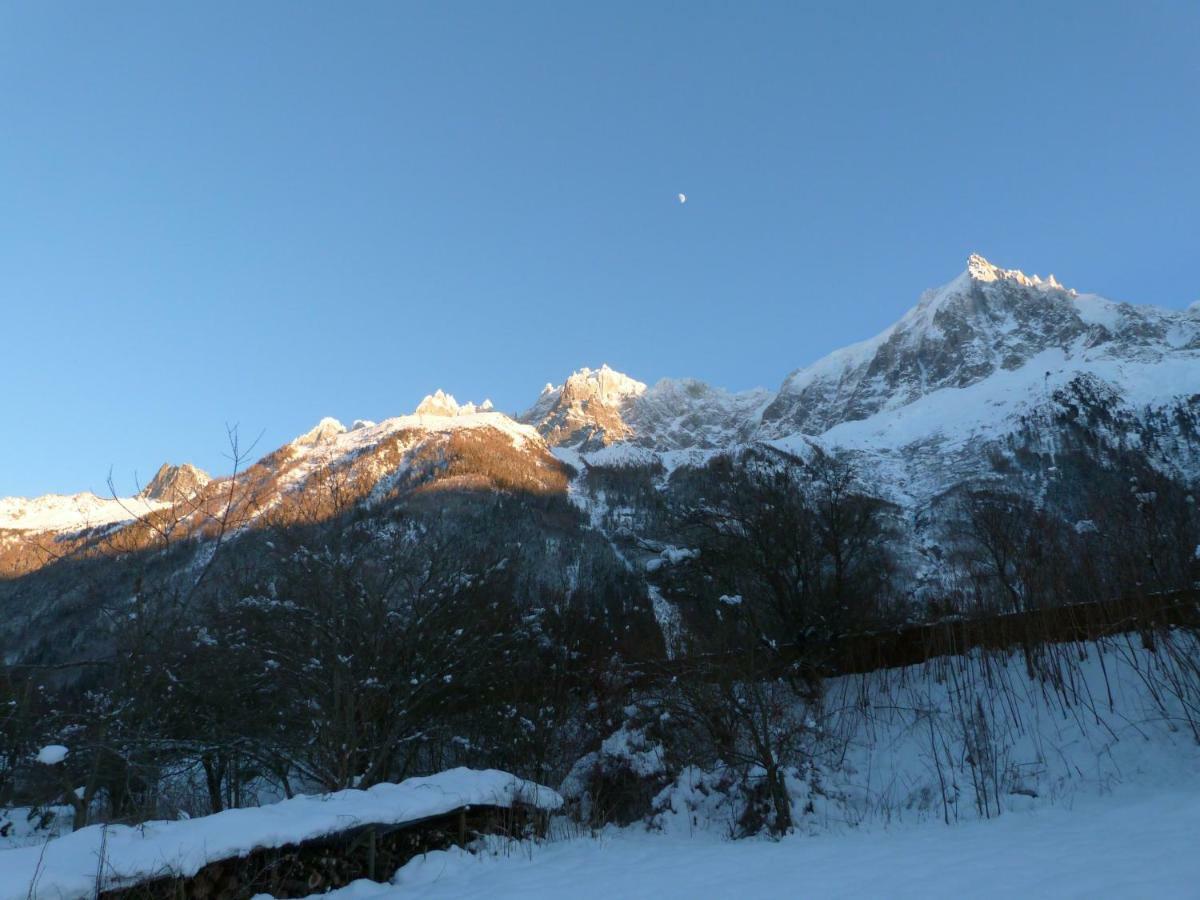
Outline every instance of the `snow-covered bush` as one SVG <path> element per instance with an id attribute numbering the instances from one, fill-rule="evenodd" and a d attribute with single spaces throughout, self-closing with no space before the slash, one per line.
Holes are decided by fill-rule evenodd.
<path id="1" fill-rule="evenodd" d="M 669 781 L 663 745 L 647 735 L 652 726 L 627 722 L 604 740 L 599 749 L 579 759 L 563 781 L 560 792 L 573 806 L 580 820 L 595 825 L 612 822 L 623 826 L 644 819 L 652 813 L 654 799 Z"/>

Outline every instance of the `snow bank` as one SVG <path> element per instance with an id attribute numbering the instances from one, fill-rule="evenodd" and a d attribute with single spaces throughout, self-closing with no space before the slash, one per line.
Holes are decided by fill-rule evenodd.
<path id="1" fill-rule="evenodd" d="M 368 790 L 347 790 L 331 794 L 299 797 L 268 806 L 232 810 L 192 820 L 149 822 L 139 826 L 91 826 L 45 844 L 0 851 L 0 900 L 82 900 L 93 896 L 99 872 L 105 889 L 127 886 L 152 877 L 193 875 L 210 862 L 249 854 L 252 850 L 300 843 L 368 824 L 395 825 L 447 813 L 464 806 L 487 805 L 507 807 L 519 802 L 546 810 L 558 809 L 564 801 L 555 791 L 501 771 L 458 768 L 427 777 L 409 779 L 399 784 L 380 784 Z"/>

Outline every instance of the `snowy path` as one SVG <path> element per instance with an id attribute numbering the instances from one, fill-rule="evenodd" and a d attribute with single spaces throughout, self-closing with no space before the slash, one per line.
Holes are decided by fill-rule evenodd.
<path id="1" fill-rule="evenodd" d="M 1177 792 L 1092 800 L 1073 809 L 1051 808 L 949 827 L 934 823 L 844 834 L 790 838 L 778 843 L 759 841 L 721 842 L 705 837 L 687 839 L 626 832 L 598 840 L 581 839 L 552 844 L 525 854 L 478 859 L 460 851 L 432 854 L 402 869 L 393 887 L 360 882 L 325 897 L 338 900 L 403 900 L 407 898 L 493 898 L 568 897 L 574 900 L 629 898 L 883 898 L 1043 897 L 1200 898 L 1200 790 L 1194 785 Z"/>

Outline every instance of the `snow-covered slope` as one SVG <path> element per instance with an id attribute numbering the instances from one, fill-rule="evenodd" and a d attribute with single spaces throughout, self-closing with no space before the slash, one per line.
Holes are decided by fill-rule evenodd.
<path id="1" fill-rule="evenodd" d="M 0 499 L 0 550 L 9 554 L 9 574 L 26 574 L 51 562 L 57 554 L 22 550 L 42 548 L 47 539 L 54 541 L 105 525 L 111 533 L 161 511 L 178 534 L 198 533 L 230 504 L 230 528 L 250 527 L 269 512 L 277 525 L 299 517 L 310 521 L 332 515 L 349 504 L 381 498 L 396 490 L 414 490 L 441 482 L 465 488 L 499 487 L 543 493 L 566 488 L 565 470 L 535 429 L 492 410 L 491 404 L 458 404 L 453 397 L 439 391 L 425 398 L 414 413 L 377 422 L 358 421 L 352 429 L 329 417 L 234 477 L 213 479 L 193 466 L 163 466 L 145 490 L 135 497 L 107 499 L 91 494 Z"/>
<path id="2" fill-rule="evenodd" d="M 613 897 L 1047 897 L 1196 897 L 1200 860 L 1192 850 L 1200 820 L 1200 756 L 1187 709 L 1196 699 L 1164 692 L 1158 679 L 1173 671 L 1172 652 L 1188 660 L 1196 646 L 1180 634 L 1171 652 L 1154 651 L 1122 634 L 1096 643 L 1049 645 L 1045 669 L 1031 674 L 1024 653 L 978 652 L 899 669 L 828 679 L 822 703 L 805 711 L 810 739 L 788 784 L 796 832 L 775 840 L 728 840 L 741 812 L 719 785 L 733 767 L 719 762 L 711 773 L 687 765 L 657 796 L 650 821 L 585 837 L 569 831 L 544 844 L 490 854 L 483 844 L 474 855 L 456 847 L 407 864 L 385 885 L 362 880 L 328 896 L 333 900 L 395 900 L 414 895 L 439 898 L 557 896 L 606 900 Z M 660 744 L 631 740 L 624 726 L 599 751 L 623 756 L 630 770 L 652 778 L 672 763 Z"/>
<path id="3" fill-rule="evenodd" d="M 380 448 L 389 439 L 400 439 L 400 443 L 411 448 L 431 437 L 442 437 L 461 432 L 490 432 L 506 441 L 516 450 L 548 455 L 548 449 L 540 434 L 532 427 L 515 421 L 502 413 L 492 411 L 490 403 L 459 405 L 453 397 L 440 391 L 423 399 L 413 414 L 389 418 L 377 424 L 359 422 L 359 427 L 348 429 L 335 419 L 325 418 L 313 429 L 286 445 L 288 464 L 282 480 L 285 487 L 291 489 L 304 485 L 314 473 L 357 460 Z M 395 464 L 381 459 L 374 472 L 376 478 L 395 472 Z"/>
<path id="4" fill-rule="evenodd" d="M 124 522 L 169 505 L 145 496 L 121 498 L 104 498 L 88 492 L 71 495 L 47 495 L 29 499 L 16 497 L 0 498 L 0 530 L 67 533 Z"/>
<path id="5" fill-rule="evenodd" d="M 704 449 L 727 446 L 752 436 L 758 417 L 771 399 L 771 393 L 763 388 L 733 394 L 695 379 L 663 379 L 636 399 L 626 414 L 626 422 L 632 432 L 631 441 L 641 446 L 663 450 Z"/>
<path id="6" fill-rule="evenodd" d="M 363 880 L 319 897 L 324 900 L 495 900 L 569 896 L 575 900 L 728 898 L 774 900 L 781 897 L 952 900 L 963 898 L 1152 898 L 1176 900 L 1195 898 L 1200 868 L 1193 837 L 1200 828 L 1200 803 L 1194 790 L 1133 793 L 1079 804 L 1076 808 L 1023 813 L 969 825 L 862 829 L 815 836 L 793 836 L 780 841 L 728 841 L 705 836 L 666 836 L 628 831 L 607 832 L 598 838 L 565 839 L 537 847 L 499 847 L 491 854 L 461 850 L 433 851 L 401 868 L 387 885 Z"/>

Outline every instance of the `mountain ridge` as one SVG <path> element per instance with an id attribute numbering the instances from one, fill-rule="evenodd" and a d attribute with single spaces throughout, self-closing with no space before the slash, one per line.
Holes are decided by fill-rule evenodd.
<path id="1" fill-rule="evenodd" d="M 595 465 L 687 452 L 711 452 L 762 441 L 784 449 L 818 444 L 859 454 L 894 487 L 897 455 L 928 463 L 931 453 L 980 457 L 983 445 L 1011 433 L 1023 417 L 1084 389 L 1091 402 L 1128 406 L 1135 419 L 1146 409 L 1179 408 L 1193 415 L 1200 390 L 1200 305 L 1183 312 L 1118 302 L 1064 287 L 1056 280 L 1000 267 L 973 253 L 961 274 L 940 287 L 927 290 L 896 323 L 873 337 L 840 349 L 786 375 L 777 391 L 761 388 L 734 393 L 691 378 L 663 379 L 651 386 L 606 366 L 579 369 L 558 385 L 548 384 L 526 412 L 510 416 L 493 410 L 490 402 L 461 404 L 440 389 L 424 398 L 412 414 L 375 423 L 359 419 L 351 429 L 328 417 L 269 456 L 292 455 L 281 483 L 289 490 L 303 484 L 316 459 L 322 466 L 343 465 L 398 432 L 444 433 L 463 428 L 491 428 L 520 449 L 537 444 L 536 455 L 557 449 L 574 453 L 576 463 Z M 84 499 L 75 503 L 81 512 L 72 518 L 70 503 L 45 497 L 0 499 L 0 530 L 65 530 L 123 522 L 118 498 Z M 172 492 L 189 497 L 209 483 L 207 474 L 187 466 L 160 469 L 144 497 L 161 502 L 168 478 L 176 480 Z M 935 478 L 923 495 L 946 487 Z M 956 466 L 957 477 L 967 477 L 971 465 Z M 624 444 L 633 450 L 597 454 Z M 55 515 L 29 513 L 54 506 Z"/>

